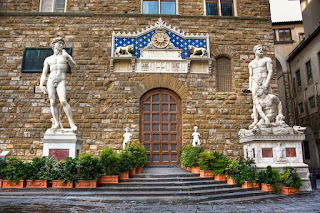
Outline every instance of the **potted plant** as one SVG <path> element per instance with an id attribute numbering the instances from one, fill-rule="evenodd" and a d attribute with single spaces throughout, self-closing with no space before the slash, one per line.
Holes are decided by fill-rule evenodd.
<path id="1" fill-rule="evenodd" d="M 28 163 L 24 163 L 22 160 L 15 157 L 9 157 L 7 163 L 6 167 L 3 169 L 2 170 L 2 175 L 4 180 L 2 181 L 3 183 L 3 188 L 23 188 L 25 185 L 25 180 L 24 180 L 26 177 L 29 165 Z"/>
<path id="2" fill-rule="evenodd" d="M 101 162 L 99 158 L 95 157 L 94 156 L 93 158 L 91 154 L 85 154 L 81 155 L 77 165 L 77 171 L 78 181 L 76 181 L 76 185 L 75 188 L 97 188 L 97 181 L 103 172 L 104 167 Z"/>
<path id="3" fill-rule="evenodd" d="M 285 187 L 281 187 L 281 193 L 286 194 L 296 194 L 300 193 L 299 189 L 302 185 L 301 179 L 298 175 L 295 168 L 290 167 L 286 167 L 280 174 L 280 179 L 283 184 L 285 184 Z"/>
<path id="4" fill-rule="evenodd" d="M 181 154 L 181 162 L 186 166 L 188 171 L 190 171 L 194 173 L 200 173 L 200 168 L 198 162 L 199 157 L 202 150 L 200 147 L 186 146 L 185 146 Z"/>
<path id="5" fill-rule="evenodd" d="M 6 163 L 5 158 L 0 158 L 0 188 L 2 188 L 2 181 L 3 177 L 2 170 L 6 167 Z"/>
<path id="6" fill-rule="evenodd" d="M 257 177 L 256 173 L 256 167 L 253 160 L 251 159 L 243 160 L 245 159 L 240 159 L 239 164 L 240 164 L 239 167 L 240 172 L 235 177 L 236 184 L 243 187 L 244 188 L 259 188 L 259 184 L 256 181 Z"/>
<path id="7" fill-rule="evenodd" d="M 130 162 L 130 153 L 128 151 L 124 150 L 120 153 L 120 161 L 119 168 L 120 172 L 119 179 L 121 180 L 125 180 L 129 179 L 129 172 L 130 172 L 132 168 L 130 167 L 132 166 Z"/>
<path id="8" fill-rule="evenodd" d="M 117 183 L 119 182 L 118 179 L 119 170 L 120 158 L 118 154 L 111 149 L 113 148 L 109 148 L 101 151 L 100 156 L 101 161 L 104 168 L 104 173 L 105 175 L 100 176 L 99 180 L 99 184 L 104 184 Z"/>
<path id="9" fill-rule="evenodd" d="M 212 166 L 214 178 L 215 181 L 223 181 L 227 180 L 226 175 L 225 176 L 226 169 L 230 161 L 229 159 L 222 154 L 217 152 L 213 152 L 214 162 L 213 160 Z"/>
<path id="10" fill-rule="evenodd" d="M 126 149 L 125 150 L 129 152 L 132 157 L 131 156 L 132 162 L 132 168 L 136 168 L 136 171 L 135 171 L 137 174 L 141 173 L 143 167 L 146 165 L 147 161 L 146 149 L 145 148 L 140 142 L 130 142 L 126 145 Z M 132 172 L 134 173 L 134 171 Z"/>
<path id="11" fill-rule="evenodd" d="M 235 185 L 236 183 L 235 179 L 240 172 L 240 166 L 239 161 L 235 160 L 232 160 L 228 165 L 225 170 L 227 179 L 227 184 L 231 185 Z"/>
<path id="12" fill-rule="evenodd" d="M 65 157 L 67 158 L 63 161 L 58 161 L 52 172 L 52 187 L 55 188 L 73 188 L 74 181 L 78 181 L 77 170 L 78 158 Z"/>
<path id="13" fill-rule="evenodd" d="M 200 152 L 198 163 L 199 161 L 200 173 L 200 177 L 207 178 L 211 178 L 213 177 L 212 170 L 212 164 L 214 160 L 214 159 L 213 155 L 207 152 L 202 152 L 201 154 Z"/>
<path id="14" fill-rule="evenodd" d="M 261 190 L 270 192 L 271 191 L 278 191 L 276 190 L 280 188 L 279 187 L 278 183 L 280 179 L 279 175 L 279 171 L 277 169 L 273 169 L 270 165 L 268 166 L 267 166 L 266 170 L 261 170 L 258 174 L 258 182 L 261 183 Z"/>
<path id="15" fill-rule="evenodd" d="M 38 157 L 34 158 L 30 164 L 28 171 L 26 185 L 27 188 L 47 188 L 49 184 L 49 180 L 52 180 L 52 171 L 56 162 L 52 157 L 48 157 L 44 156 L 42 158 Z"/>

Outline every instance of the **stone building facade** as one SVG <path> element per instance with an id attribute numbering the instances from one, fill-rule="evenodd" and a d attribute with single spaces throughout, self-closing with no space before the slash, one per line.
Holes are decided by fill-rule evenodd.
<path id="1" fill-rule="evenodd" d="M 72 56 L 80 67 L 67 74 L 67 93 L 75 121 L 81 134 L 83 151 L 98 154 L 103 148 L 110 147 L 121 150 L 124 130 L 128 126 L 133 134 L 133 139 L 143 141 L 142 126 L 145 110 L 142 106 L 149 94 L 169 95 L 177 104 L 175 110 L 178 119 L 168 127 L 173 129 L 169 141 L 174 139 L 176 133 L 176 146 L 165 147 L 161 144 L 160 150 L 180 150 L 183 145 L 191 144 L 193 128 L 196 125 L 201 136 L 201 144 L 205 150 L 222 152 L 226 155 L 235 158 L 241 155 L 243 146 L 239 144 L 238 134 L 239 128 L 246 128 L 251 124 L 252 102 L 251 94 L 241 92 L 248 87 L 248 64 L 254 58 L 253 47 L 260 42 L 264 47 L 265 55 L 274 58 L 274 48 L 268 0 L 249 1 L 245 0 L 232 0 L 232 16 L 222 16 L 221 1 L 217 1 L 219 10 L 217 15 L 207 15 L 209 5 L 203 0 L 175 0 L 175 14 L 143 14 L 143 0 L 86 1 L 72 0 L 65 1 L 65 12 L 41 12 L 41 6 L 46 0 L 36 1 L 30 0 L 14 1 L 0 1 L 1 21 L 0 57 L 2 64 L 0 71 L 0 107 L 0 151 L 9 150 L 11 155 L 15 155 L 27 160 L 42 155 L 42 134 L 52 125 L 48 97 L 40 92 L 38 87 L 41 73 L 21 72 L 24 47 L 50 47 L 51 38 L 62 36 L 66 39 L 66 47 L 72 47 Z M 185 72 L 180 73 L 134 72 L 112 72 L 110 62 L 112 51 L 113 33 L 137 33 L 155 24 L 160 18 L 178 32 L 209 35 L 209 58 L 213 60 L 207 73 Z M 230 72 L 230 80 L 226 87 L 219 87 L 221 72 Z M 169 156 L 171 164 L 178 163 L 178 156 Z M 167 131 L 150 132 L 150 134 L 160 134 L 162 140 Z M 272 85 L 273 91 L 277 91 L 276 74 Z M 67 118 L 63 118 L 64 126 L 68 126 Z M 151 129 L 157 124 L 151 122 Z"/>

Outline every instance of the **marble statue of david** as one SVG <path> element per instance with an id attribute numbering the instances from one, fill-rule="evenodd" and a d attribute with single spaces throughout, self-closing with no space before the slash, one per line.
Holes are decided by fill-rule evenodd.
<path id="1" fill-rule="evenodd" d="M 44 64 L 43 70 L 40 81 L 40 90 L 46 94 L 48 94 L 50 101 L 50 108 L 53 118 L 53 124 L 51 128 L 52 130 L 59 129 L 60 124 L 59 119 L 59 111 L 56 96 L 57 95 L 67 117 L 72 131 L 76 131 L 77 127 L 73 120 L 72 111 L 70 106 L 67 102 L 66 97 L 66 73 L 68 68 L 68 64 L 73 68 L 78 67 L 72 58 L 63 48 L 65 44 L 64 38 L 58 37 L 53 39 L 51 43 L 54 54 L 50 56 L 45 59 Z M 47 82 L 47 87 L 44 86 L 45 80 L 50 69 L 50 73 Z"/>

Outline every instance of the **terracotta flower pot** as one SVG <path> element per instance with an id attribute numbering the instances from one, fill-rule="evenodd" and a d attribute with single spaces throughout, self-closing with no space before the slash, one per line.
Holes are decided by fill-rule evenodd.
<path id="1" fill-rule="evenodd" d="M 97 188 L 97 181 L 95 180 L 78 180 L 80 181 L 76 182 L 75 187 L 76 188 Z"/>
<path id="2" fill-rule="evenodd" d="M 110 184 L 119 183 L 119 179 L 118 175 L 103 175 L 105 176 L 100 176 L 99 180 L 98 181 L 99 184 Z"/>
<path id="3" fill-rule="evenodd" d="M 48 188 L 49 182 L 46 180 L 37 180 L 31 181 L 33 180 L 27 180 L 26 183 L 26 188 Z"/>
<path id="4" fill-rule="evenodd" d="M 236 181 L 232 178 L 231 177 L 227 177 L 227 184 L 230 185 L 236 185 Z"/>
<path id="5" fill-rule="evenodd" d="M 226 178 L 225 174 L 217 174 L 219 175 L 215 175 L 214 178 L 215 181 L 226 181 L 227 180 L 227 176 Z"/>
<path id="6" fill-rule="evenodd" d="M 2 179 L 0 179 L 0 188 L 2 188 Z"/>
<path id="7" fill-rule="evenodd" d="M 23 180 L 21 180 L 16 184 L 14 181 L 4 180 L 2 182 L 2 188 L 24 188 L 25 184 L 25 181 Z"/>
<path id="8" fill-rule="evenodd" d="M 64 183 L 60 180 L 52 180 L 52 188 L 73 188 L 73 182 L 69 181 L 68 181 L 65 183 Z"/>
<path id="9" fill-rule="evenodd" d="M 129 172 L 124 172 L 120 174 L 119 177 L 120 180 L 128 180 L 129 178 Z"/>
<path id="10" fill-rule="evenodd" d="M 130 176 L 132 176 L 136 174 L 136 168 L 133 168 L 130 172 L 130 174 L 129 172 Z"/>
<path id="11" fill-rule="evenodd" d="M 273 190 L 273 188 L 271 184 L 269 184 L 261 183 L 261 190 L 263 191 L 272 192 Z"/>
<path id="12" fill-rule="evenodd" d="M 143 167 L 137 167 L 136 170 L 136 174 L 140 174 L 142 171 Z"/>
<path id="13" fill-rule="evenodd" d="M 291 187 L 281 187 L 281 193 L 284 194 L 290 195 L 291 194 L 298 194 L 300 193 L 299 188 Z"/>
<path id="14" fill-rule="evenodd" d="M 213 174 L 211 173 L 214 171 L 210 170 L 200 170 L 200 177 L 207 178 L 213 178 Z"/>
<path id="15" fill-rule="evenodd" d="M 200 167 L 191 167 L 191 172 L 196 174 L 200 174 Z"/>
<path id="16" fill-rule="evenodd" d="M 182 164 L 181 163 L 181 168 L 184 169 L 185 169 L 184 165 Z"/>
<path id="17" fill-rule="evenodd" d="M 251 183 L 250 183 L 247 181 L 246 181 L 242 184 L 242 188 L 259 188 L 260 187 L 258 183 L 255 181 Z"/>
<path id="18" fill-rule="evenodd" d="M 186 170 L 191 172 L 191 168 L 190 167 L 186 167 Z"/>

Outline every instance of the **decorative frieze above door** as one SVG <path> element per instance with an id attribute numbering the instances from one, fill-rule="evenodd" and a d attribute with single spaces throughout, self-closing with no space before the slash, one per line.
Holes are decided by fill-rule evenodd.
<path id="1" fill-rule="evenodd" d="M 117 33 L 113 32 L 112 37 L 112 48 L 110 60 L 110 66 L 111 72 L 131 72 L 154 73 L 210 73 L 213 59 L 210 58 L 209 35 L 197 34 L 187 34 L 169 26 L 160 18 L 154 25 L 152 25 L 137 33 Z"/>

